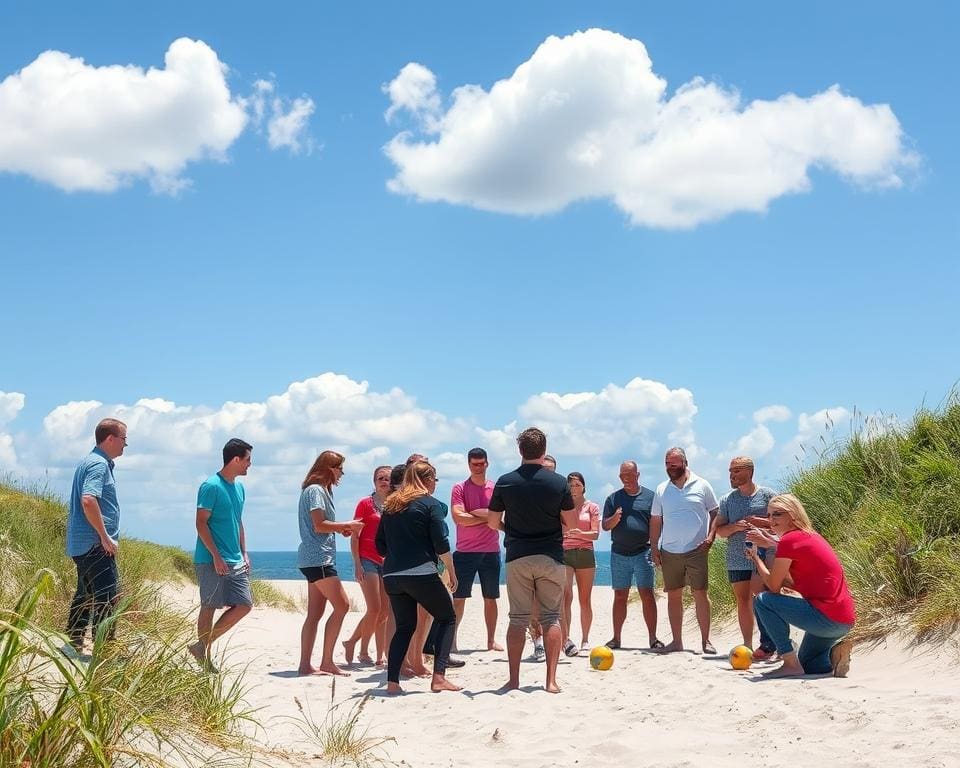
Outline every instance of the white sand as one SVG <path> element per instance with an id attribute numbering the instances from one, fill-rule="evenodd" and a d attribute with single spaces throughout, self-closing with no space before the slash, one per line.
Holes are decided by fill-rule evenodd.
<path id="1" fill-rule="evenodd" d="M 709 659 L 693 652 L 660 656 L 639 649 L 647 641 L 638 604 L 631 604 L 622 639 L 628 648 L 618 651 L 612 671 L 591 671 L 587 658 L 561 658 L 558 680 L 564 691 L 556 696 L 543 691 L 544 665 L 525 661 L 521 668 L 521 691 L 497 694 L 507 677 L 506 652 L 470 651 L 484 640 L 481 600 L 476 587 L 458 636 L 467 667 L 447 673 L 450 679 L 465 687 L 463 693 L 430 694 L 428 680 L 406 680 L 404 697 L 384 697 L 385 672 L 370 666 L 352 666 L 350 678 L 336 678 L 335 699 L 344 710 L 370 692 L 360 720 L 372 736 L 394 736 L 383 752 L 388 761 L 416 768 L 514 766 L 736 766 L 783 765 L 837 768 L 858 766 L 960 766 L 960 672 L 955 651 L 949 648 L 912 651 L 893 641 L 873 650 L 855 649 L 849 678 L 759 680 L 760 665 L 742 673 L 730 669 L 724 656 Z M 232 662 L 247 666 L 248 701 L 266 728 L 256 738 L 265 745 L 293 753 L 291 764 L 316 765 L 317 746 L 304 737 L 291 720 L 298 716 L 294 696 L 309 704 L 316 720 L 323 721 L 331 695 L 331 678 L 296 676 L 302 615 L 258 607 L 225 639 Z M 612 590 L 595 588 L 593 645 L 610 638 Z M 736 628 L 728 625 L 712 633 L 717 649 L 724 653 L 739 641 Z M 298 600 L 306 593 L 304 583 L 276 581 L 272 584 Z M 498 640 L 502 643 L 508 613 L 505 595 L 500 602 Z M 343 638 L 354 629 L 362 614 L 351 612 L 344 623 Z M 363 605 L 358 585 L 347 581 L 346 588 L 357 606 Z M 699 646 L 699 633 L 691 625 L 684 634 L 688 646 Z M 661 604 L 659 637 L 668 639 L 665 607 Z M 574 638 L 579 641 L 579 623 L 574 606 Z M 188 588 L 179 600 L 196 599 Z M 322 623 L 314 663 L 319 661 Z"/>

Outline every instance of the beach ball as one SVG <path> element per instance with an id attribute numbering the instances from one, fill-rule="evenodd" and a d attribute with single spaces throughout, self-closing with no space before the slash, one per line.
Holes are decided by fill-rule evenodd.
<path id="1" fill-rule="evenodd" d="M 753 658 L 753 654 L 750 648 L 743 645 L 739 645 L 732 649 L 729 654 L 729 661 L 732 668 L 738 670 L 745 670 L 750 668 Z"/>
<path id="2" fill-rule="evenodd" d="M 605 646 L 599 646 L 592 649 L 590 656 L 590 664 L 593 669 L 603 671 L 608 670 L 613 666 L 614 656 L 613 651 L 609 648 Z"/>

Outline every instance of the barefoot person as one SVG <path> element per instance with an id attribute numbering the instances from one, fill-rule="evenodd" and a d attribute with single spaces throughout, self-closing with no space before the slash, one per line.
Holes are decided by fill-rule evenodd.
<path id="1" fill-rule="evenodd" d="M 716 651 L 710 640 L 710 601 L 707 593 L 708 581 L 708 554 L 715 537 L 714 525 L 718 507 L 714 492 L 709 483 L 689 470 L 685 453 L 682 448 L 674 447 L 665 452 L 665 467 L 669 479 L 658 486 L 651 509 L 651 553 L 654 564 L 662 568 L 672 640 L 660 652 L 683 651 L 682 633 L 683 615 L 682 591 L 685 585 L 689 585 L 693 594 L 703 653 L 715 655 Z"/>
<path id="2" fill-rule="evenodd" d="M 577 520 L 576 527 L 565 529 L 563 534 L 564 561 L 566 568 L 566 575 L 563 610 L 561 618 L 564 653 L 570 657 L 577 656 L 580 651 L 590 652 L 589 637 L 593 616 L 591 599 L 596 569 L 594 543 L 599 537 L 601 512 L 597 504 L 585 498 L 585 479 L 580 472 L 571 472 L 567 478 Z M 579 649 L 570 636 L 574 582 L 576 582 L 581 628 L 581 644 Z"/>
<path id="3" fill-rule="evenodd" d="M 401 488 L 387 498 L 376 538 L 377 549 L 384 557 L 384 580 L 394 616 L 396 627 L 388 652 L 387 689 L 388 693 L 400 693 L 401 666 L 417 627 L 417 610 L 420 605 L 433 617 L 435 649 L 431 687 L 432 692 L 461 690 L 446 678 L 446 671 L 456 620 L 452 599 L 437 570 L 437 558 L 445 564 L 453 590 L 457 585 L 444 518 L 447 510 L 433 495 L 437 483 L 436 470 L 426 461 L 415 461 L 406 468 Z"/>
<path id="4" fill-rule="evenodd" d="M 247 552 L 242 516 L 246 490 L 236 479 L 246 475 L 252 462 L 250 444 L 238 438 L 231 438 L 222 449 L 223 466 L 221 470 L 203 482 L 198 491 L 196 519 L 197 538 L 194 559 L 199 587 L 201 607 L 198 616 L 198 641 L 189 647 L 189 652 L 211 672 L 216 672 L 210 658 L 210 648 L 214 642 L 250 612 L 252 604 L 249 576 L 250 562 Z M 215 611 L 226 608 L 214 624 Z"/>
<path id="5" fill-rule="evenodd" d="M 77 466 L 73 479 L 66 533 L 66 552 L 73 560 L 77 569 L 77 588 L 69 610 L 67 633 L 71 647 L 77 652 L 82 652 L 84 638 L 88 624 L 92 627 L 92 640 L 96 641 L 98 632 L 110 616 L 118 594 L 119 582 L 116 555 L 118 550 L 120 511 L 114 476 L 114 460 L 122 455 L 126 446 L 126 425 L 117 419 L 107 418 L 100 421 L 95 429 L 95 447 Z"/>
<path id="6" fill-rule="evenodd" d="M 451 508 L 457 534 L 457 545 L 452 557 L 456 573 L 458 588 L 453 595 L 458 630 L 464 614 L 466 600 L 472 596 L 473 583 L 479 574 L 486 632 L 486 650 L 504 651 L 495 640 L 498 611 L 497 601 L 500 595 L 499 585 L 501 568 L 499 534 L 487 525 L 489 501 L 495 484 L 486 478 L 488 460 L 486 450 L 474 447 L 466 454 L 470 477 L 454 486 L 451 493 Z M 453 649 L 457 649 L 457 636 L 455 631 Z"/>
<path id="7" fill-rule="evenodd" d="M 384 589 L 382 574 L 383 557 L 376 551 L 375 538 L 381 518 L 383 504 L 390 491 L 391 466 L 386 465 L 375 468 L 373 477 L 374 489 L 372 493 L 358 502 L 353 519 L 363 521 L 363 527 L 358 535 L 351 537 L 351 552 L 353 557 L 355 580 L 361 585 L 366 607 L 366 611 L 354 632 L 343 644 L 347 663 L 352 663 L 356 644 L 360 642 L 359 662 L 372 663 L 369 651 L 370 638 L 374 637 L 377 657 L 376 666 L 384 666 L 386 649 L 385 636 L 387 620 L 390 612 L 388 599 Z"/>
<path id="8" fill-rule="evenodd" d="M 720 498 L 717 522 L 717 535 L 727 540 L 726 561 L 727 573 L 736 600 L 738 621 L 744 645 L 753 649 L 754 610 L 753 599 L 763 588 L 762 581 L 746 551 L 746 532 L 760 525 L 768 526 L 767 505 L 776 494 L 772 489 L 753 483 L 754 463 L 750 457 L 740 456 L 732 459 L 729 466 L 729 474 L 732 490 Z M 760 644 L 753 652 L 753 661 L 764 661 L 771 658 L 775 651 L 772 641 L 760 626 Z M 761 550 L 761 559 L 766 554 Z"/>
<path id="9" fill-rule="evenodd" d="M 627 615 L 628 600 L 631 587 L 635 583 L 641 601 L 642 613 L 648 633 L 649 647 L 655 650 L 665 647 L 657 637 L 657 607 L 654 594 L 655 574 L 650 549 L 650 522 L 654 491 L 640 485 L 638 465 L 633 460 L 627 460 L 620 464 L 619 477 L 623 487 L 609 496 L 604 504 L 602 527 L 611 531 L 611 553 L 610 558 L 611 582 L 614 593 L 612 611 L 613 637 L 605 644 L 615 650 L 621 647 L 621 631 Z"/>
<path id="10" fill-rule="evenodd" d="M 784 664 L 766 675 L 773 677 L 782 677 L 831 673 L 836 677 L 845 677 L 848 672 L 852 642 L 846 638 L 856 620 L 855 605 L 847 584 L 842 565 L 828 542 L 816 532 L 801 502 L 792 493 L 773 496 L 768 505 L 770 529 L 779 541 L 760 528 L 751 529 L 745 536 L 753 545 L 747 552 L 769 591 L 758 594 L 753 602 L 757 621 L 772 639 Z M 756 551 L 757 547 L 775 546 L 778 551 L 770 569 Z M 790 637 L 790 626 L 804 630 L 805 634 L 798 650 Z M 799 595 L 786 594 L 785 586 Z"/>
<path id="11" fill-rule="evenodd" d="M 303 481 L 298 516 L 301 542 L 298 549 L 298 567 L 308 582 L 308 606 L 301 632 L 301 651 L 298 671 L 301 675 L 318 674 L 348 675 L 333 662 L 333 653 L 343 621 L 349 609 L 349 601 L 335 567 L 336 548 L 335 537 L 337 533 L 347 536 L 360 533 L 365 523 L 361 520 L 345 522 L 336 521 L 332 489 L 343 478 L 345 457 L 334 451 L 327 450 L 322 452 L 314 462 Z M 321 661 L 318 667 L 314 667 L 311 660 L 320 621 L 328 601 L 334 609 L 325 623 Z"/>
<path id="12" fill-rule="evenodd" d="M 577 524 L 573 501 L 566 479 L 542 465 L 546 450 L 546 434 L 534 426 L 518 434 L 517 441 L 522 463 L 516 470 L 499 477 L 490 501 L 488 523 L 492 529 L 505 531 L 506 575 L 510 619 L 507 637 L 509 677 L 502 690 L 519 689 L 519 671 L 526 631 L 534 603 L 539 606 L 539 618 L 545 642 L 546 660 L 545 691 L 560 693 L 556 678 L 562 634 L 559 624 L 565 580 L 565 568 L 563 564 L 563 527 L 572 528 Z"/>

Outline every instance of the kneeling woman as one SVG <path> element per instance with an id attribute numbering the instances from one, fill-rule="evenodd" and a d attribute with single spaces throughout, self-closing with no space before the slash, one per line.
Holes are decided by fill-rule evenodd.
<path id="1" fill-rule="evenodd" d="M 801 502 L 792 493 L 772 497 L 768 505 L 771 532 L 779 536 L 779 542 L 758 528 L 748 532 L 746 538 L 755 545 L 746 550 L 769 591 L 755 596 L 754 609 L 757 620 L 774 642 L 784 664 L 767 676 L 780 677 L 831 673 L 837 677 L 846 677 L 852 642 L 845 637 L 853 627 L 855 620 L 855 605 L 846 582 L 842 565 L 827 541 L 815 531 Z M 756 553 L 757 547 L 777 547 L 775 560 L 770 569 Z M 797 651 L 790 638 L 790 626 L 805 630 L 805 636 Z M 800 596 L 780 593 L 785 586 Z"/>
<path id="2" fill-rule="evenodd" d="M 432 496 L 437 484 L 435 469 L 425 461 L 417 461 L 407 466 L 401 487 L 387 498 L 376 538 L 377 550 L 384 556 L 383 571 L 385 589 L 390 601 L 397 626 L 388 651 L 387 690 L 390 694 L 402 692 L 399 684 L 401 667 L 417 625 L 417 605 L 423 606 L 434 618 L 435 652 L 431 691 L 461 690 L 445 677 L 455 625 L 455 616 L 452 599 L 437 570 L 437 558 L 442 561 L 450 576 L 452 589 L 456 590 L 456 579 L 444 522 L 444 505 Z"/>

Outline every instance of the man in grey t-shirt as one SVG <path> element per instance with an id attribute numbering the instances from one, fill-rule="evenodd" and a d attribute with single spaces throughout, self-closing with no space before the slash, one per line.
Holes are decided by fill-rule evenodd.
<path id="1" fill-rule="evenodd" d="M 754 619 L 753 597 L 763 589 L 762 582 L 745 550 L 750 545 L 746 540 L 746 531 L 758 527 L 769 528 L 767 505 L 776 492 L 770 488 L 756 485 L 753 481 L 754 463 L 750 457 L 740 456 L 732 459 L 729 466 L 729 474 L 732 490 L 720 499 L 717 523 L 717 535 L 727 540 L 726 564 L 729 578 L 737 604 L 738 620 L 745 646 L 752 648 Z M 775 651 L 774 644 L 760 626 L 760 645 L 754 652 L 754 660 L 765 660 L 773 656 Z"/>

